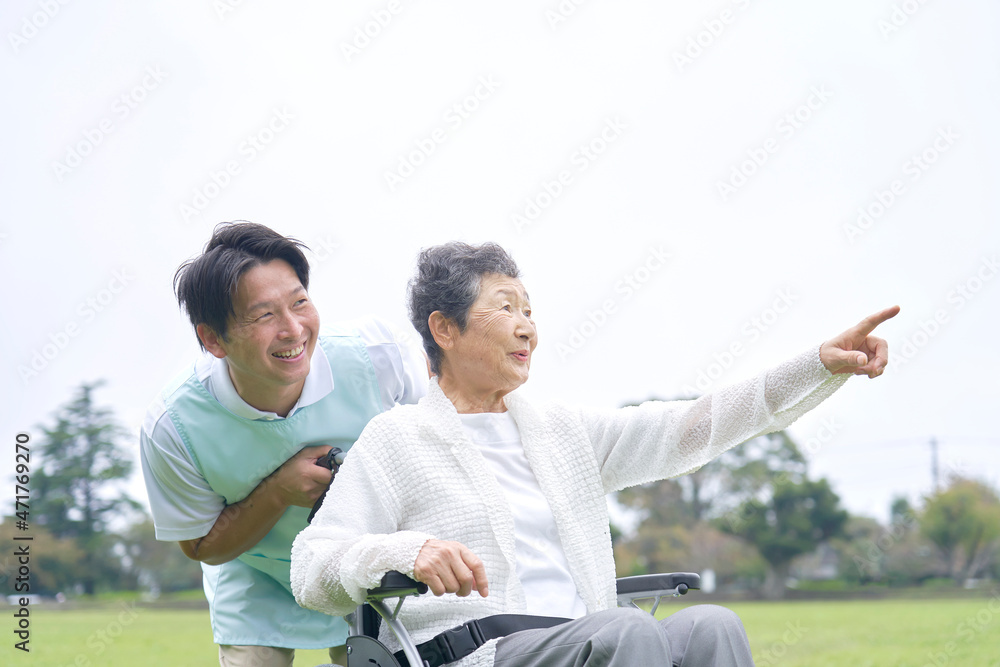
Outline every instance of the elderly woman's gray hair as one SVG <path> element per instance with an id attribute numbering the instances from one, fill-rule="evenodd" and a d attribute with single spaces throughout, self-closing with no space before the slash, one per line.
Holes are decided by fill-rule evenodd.
<path id="1" fill-rule="evenodd" d="M 429 358 L 433 372 L 439 373 L 442 354 L 429 329 L 428 320 L 431 313 L 439 311 L 447 318 L 455 322 L 461 331 L 466 330 L 468 313 L 480 292 L 481 280 L 484 275 L 497 274 L 519 279 L 521 274 L 515 262 L 500 245 L 490 242 L 475 246 L 456 241 L 424 249 L 419 255 L 416 275 L 408 284 L 409 315 L 412 324 L 422 337 L 424 348 Z"/>

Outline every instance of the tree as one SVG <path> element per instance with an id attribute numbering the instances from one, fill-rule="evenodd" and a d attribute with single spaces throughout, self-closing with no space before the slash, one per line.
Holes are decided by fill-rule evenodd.
<path id="1" fill-rule="evenodd" d="M 839 576 L 842 580 L 855 584 L 865 584 L 883 579 L 885 575 L 885 551 L 883 543 L 887 543 L 883 538 L 885 532 L 882 526 L 875 519 L 857 516 L 850 516 L 846 523 L 841 537 L 832 541 L 839 556 Z"/>
<path id="2" fill-rule="evenodd" d="M 805 477 L 806 461 L 798 447 L 785 431 L 778 431 L 741 443 L 693 473 L 624 490 L 617 494 L 616 501 L 637 513 L 640 519 L 636 532 L 624 538 L 615 547 L 620 574 L 713 568 L 722 585 L 759 578 L 759 573 L 765 569 L 758 554 L 745 548 L 741 541 L 705 523 L 714 517 L 731 516 L 740 504 L 754 498 L 766 497 L 776 480 L 799 481 Z"/>
<path id="3" fill-rule="evenodd" d="M 57 539 L 72 539 L 84 554 L 84 568 L 81 583 L 86 594 L 93 594 L 98 581 L 116 581 L 119 559 L 115 554 L 116 539 L 108 531 L 109 522 L 118 517 L 124 518 L 141 507 L 118 488 L 132 472 L 133 466 L 124 449 L 118 443 L 128 434 L 113 418 L 109 410 L 96 407 L 91 394 L 103 383 L 83 383 L 75 398 L 57 410 L 52 427 L 42 427 L 43 441 L 35 450 L 42 467 L 35 469 L 32 479 L 35 490 L 31 516 Z"/>
<path id="4" fill-rule="evenodd" d="M 619 492 L 616 499 L 625 506 L 639 511 L 644 520 L 667 525 L 681 523 L 689 526 L 730 511 L 741 503 L 764 492 L 776 477 L 796 481 L 804 478 L 807 464 L 802 453 L 786 431 L 782 430 L 754 438 L 734 447 L 695 471 L 677 478 L 650 483 Z M 622 407 L 635 406 L 639 403 L 626 403 Z M 653 397 L 647 400 L 666 400 Z"/>
<path id="5" fill-rule="evenodd" d="M 174 542 L 156 540 L 152 520 L 148 518 L 143 521 L 132 525 L 123 537 L 123 545 L 128 569 L 143 587 L 155 593 L 179 591 L 200 588 L 202 584 L 202 570 L 199 563 L 188 558 Z"/>
<path id="6" fill-rule="evenodd" d="M 834 540 L 833 545 L 840 557 L 840 578 L 853 584 L 867 584 L 877 582 L 894 586 L 916 585 L 934 574 L 934 561 L 930 543 L 920 535 L 917 516 L 906 499 L 901 497 L 893 499 L 890 509 L 890 523 L 884 527 L 874 519 L 852 515 L 846 524 L 842 538 Z"/>
<path id="7" fill-rule="evenodd" d="M 951 480 L 948 488 L 929 497 L 919 520 L 921 533 L 934 543 L 944 560 L 949 575 L 958 583 L 989 569 L 1000 539 L 1000 499 L 995 491 L 986 484 L 977 480 L 955 476 Z"/>
<path id="8" fill-rule="evenodd" d="M 638 513 L 641 518 L 641 525 L 647 524 L 664 526 L 675 525 L 691 525 L 697 518 L 684 496 L 684 492 L 680 484 L 675 479 L 667 479 L 625 489 L 616 494 L 616 501 Z"/>
<path id="9" fill-rule="evenodd" d="M 735 512 L 717 521 L 716 525 L 723 531 L 744 539 L 755 546 L 769 566 L 764 589 L 765 596 L 771 598 L 783 597 L 785 584 L 793 557 L 813 551 L 821 543 L 842 533 L 849 514 L 839 508 L 839 498 L 831 489 L 826 479 L 794 481 L 780 479 L 775 484 L 768 500 L 755 499 L 743 503 Z"/>
<path id="10" fill-rule="evenodd" d="M 799 448 L 787 433 L 782 430 L 752 439 L 729 450 L 697 471 L 680 479 L 680 483 L 691 490 L 690 495 L 698 519 L 705 519 L 725 513 L 747 501 L 767 494 L 776 481 L 800 481 L 805 478 L 807 463 Z"/>
<path id="11" fill-rule="evenodd" d="M 907 498 L 903 496 L 897 496 L 892 501 L 890 507 L 890 522 L 891 526 L 911 526 L 915 521 L 916 512 L 915 512 Z"/>
<path id="12" fill-rule="evenodd" d="M 807 481 L 807 462 L 798 446 L 786 431 L 776 431 L 739 444 L 696 471 L 680 477 L 628 489 L 617 494 L 617 501 L 638 513 L 641 519 L 635 534 L 621 540 L 616 549 L 620 572 L 667 571 L 686 563 L 682 569 L 712 567 L 722 579 L 746 579 L 765 569 L 765 594 L 781 596 L 793 557 L 814 550 L 821 542 L 840 533 L 848 514 L 838 509 L 839 500 L 826 481 L 812 482 Z M 739 539 L 752 543 L 761 553 L 739 547 Z M 817 520 L 817 531 L 807 522 Z"/>
<path id="13" fill-rule="evenodd" d="M 766 497 L 776 481 L 798 481 L 804 477 L 806 462 L 797 446 L 783 430 L 741 443 L 693 473 L 674 479 L 660 481 L 624 490 L 617 494 L 617 501 L 638 513 L 641 519 L 635 532 L 615 546 L 620 575 L 681 570 L 714 570 L 720 586 L 747 586 L 751 582 L 759 582 L 767 567 L 759 554 L 733 535 L 721 533 L 718 524 L 709 525 L 711 517 L 733 518 L 740 503 L 759 497 Z"/>
<path id="14" fill-rule="evenodd" d="M 32 542 L 15 542 L 15 536 L 24 536 L 25 533 L 15 528 L 16 524 L 12 517 L 8 517 L 4 522 L 0 523 L 0 543 L 7 545 L 27 545 L 30 551 L 30 571 L 28 582 L 30 586 L 30 593 L 50 596 L 71 590 L 84 574 L 84 554 L 75 541 L 69 538 L 55 538 L 45 527 L 35 526 L 31 529 Z M 20 565 L 13 549 L 0 557 L 0 583 L 6 583 L 6 593 L 11 594 L 16 592 L 15 581 Z"/>

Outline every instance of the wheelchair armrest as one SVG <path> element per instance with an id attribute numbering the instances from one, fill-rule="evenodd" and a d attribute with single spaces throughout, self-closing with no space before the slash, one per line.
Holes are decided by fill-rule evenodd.
<path id="1" fill-rule="evenodd" d="M 426 593 L 428 586 L 396 571 L 389 571 L 383 577 L 379 586 L 367 591 L 366 604 L 374 610 L 393 634 L 403 650 L 410 665 L 424 665 L 414 642 L 398 618 L 399 612 L 405 598 Z M 379 664 L 380 658 L 388 658 L 391 662 L 383 660 L 380 664 L 398 664 L 384 646 L 372 638 L 362 637 L 348 637 L 349 648 L 354 641 L 360 652 L 362 644 L 371 643 L 376 644 L 385 655 L 376 650 L 376 658 L 368 661 Z M 351 621 L 355 629 L 355 634 L 365 633 L 364 613 L 360 607 Z M 385 600 L 389 598 L 397 598 L 395 609 L 391 611 Z M 377 625 L 374 625 L 374 636 L 378 634 Z"/>
<path id="2" fill-rule="evenodd" d="M 384 575 L 378 587 L 367 590 L 367 600 L 381 600 L 387 598 L 399 598 L 426 593 L 428 589 L 427 585 L 417 581 L 397 571 L 390 571 Z"/>
<path id="3" fill-rule="evenodd" d="M 633 576 L 616 579 L 618 602 L 619 606 L 636 606 L 633 601 L 637 599 L 655 599 L 657 605 L 662 597 L 685 595 L 689 589 L 699 590 L 700 586 L 700 575 L 693 573 L 665 573 L 659 574 Z"/>

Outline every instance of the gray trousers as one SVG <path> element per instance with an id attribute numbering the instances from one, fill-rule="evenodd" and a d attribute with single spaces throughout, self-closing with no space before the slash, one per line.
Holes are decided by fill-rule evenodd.
<path id="1" fill-rule="evenodd" d="M 631 608 L 614 609 L 592 614 L 552 628 L 521 631 L 503 638 L 497 644 L 494 667 L 753 667 L 753 661 L 746 634 L 741 622 L 736 614 L 725 608 L 713 605 L 697 605 L 676 612 L 660 622 L 644 612 Z"/>

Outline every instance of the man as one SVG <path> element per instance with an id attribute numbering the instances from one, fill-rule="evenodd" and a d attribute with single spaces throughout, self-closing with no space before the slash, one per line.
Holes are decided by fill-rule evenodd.
<path id="1" fill-rule="evenodd" d="M 349 330 L 321 336 L 319 316 L 307 294 L 309 271 L 302 244 L 259 224 L 225 223 L 217 227 L 203 254 L 179 267 L 173 283 L 179 304 L 185 308 L 206 355 L 162 392 L 149 408 L 140 434 L 142 465 L 158 540 L 178 541 L 187 556 L 202 563 L 205 589 L 221 666 L 291 666 L 295 649 L 329 648 L 332 660 L 343 663 L 347 627 L 342 619 L 299 608 L 290 591 L 289 566 L 291 541 L 306 525 L 310 510 L 329 485 L 332 473 L 315 462 L 333 446 L 348 450 L 369 419 L 398 403 L 414 403 L 427 392 L 427 362 L 418 344 L 400 342 L 386 325 L 370 319 Z"/>

